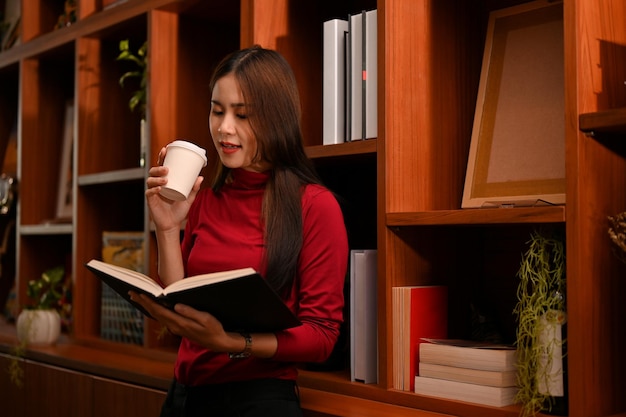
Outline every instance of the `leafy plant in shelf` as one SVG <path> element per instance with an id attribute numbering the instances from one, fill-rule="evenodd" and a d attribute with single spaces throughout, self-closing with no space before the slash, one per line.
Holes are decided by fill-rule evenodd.
<path id="1" fill-rule="evenodd" d="M 562 361 L 563 348 L 566 342 L 561 336 L 561 326 L 565 324 L 566 316 L 565 289 L 566 285 L 565 268 L 565 248 L 562 233 L 545 228 L 533 231 L 527 252 L 524 255 L 517 275 L 520 279 L 517 292 L 518 302 L 514 311 L 517 316 L 518 323 L 516 344 L 518 352 L 518 380 L 519 390 L 515 400 L 522 404 L 521 417 L 532 416 L 541 411 L 553 411 L 555 396 L 562 396 L 560 379 L 565 385 L 562 363 L 553 363 L 553 361 Z"/>
<path id="2" fill-rule="evenodd" d="M 61 266 L 57 266 L 44 272 L 39 279 L 28 281 L 27 294 L 31 302 L 29 309 L 59 309 L 61 300 L 65 293 L 65 269 Z"/>
<path id="3" fill-rule="evenodd" d="M 134 92 L 129 101 L 129 107 L 131 111 L 139 110 L 142 119 L 145 119 L 146 109 L 146 105 L 147 93 L 146 95 L 148 59 L 147 41 L 143 43 L 136 53 L 130 49 L 130 40 L 126 39 L 119 42 L 119 54 L 116 59 L 119 61 L 128 61 L 136 64 L 136 69 L 125 72 L 119 79 L 120 86 L 124 88 L 124 84 L 127 79 L 138 78 L 140 83 L 139 89 Z"/>

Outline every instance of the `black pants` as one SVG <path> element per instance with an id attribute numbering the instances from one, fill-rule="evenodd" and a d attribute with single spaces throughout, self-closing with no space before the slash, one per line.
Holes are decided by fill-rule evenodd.
<path id="1" fill-rule="evenodd" d="M 302 417 L 295 381 L 272 379 L 256 380 L 192 387 L 187 387 L 174 380 L 169 390 L 161 412 L 161 417 Z"/>

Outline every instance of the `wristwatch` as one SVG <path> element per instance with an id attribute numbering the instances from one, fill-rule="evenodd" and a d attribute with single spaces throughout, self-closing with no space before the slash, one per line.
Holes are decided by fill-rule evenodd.
<path id="1" fill-rule="evenodd" d="M 244 337 L 245 341 L 245 347 L 243 351 L 234 353 L 229 353 L 229 358 L 232 359 L 240 359 L 249 357 L 251 355 L 252 343 L 252 338 L 250 334 L 248 333 L 239 333 Z"/>

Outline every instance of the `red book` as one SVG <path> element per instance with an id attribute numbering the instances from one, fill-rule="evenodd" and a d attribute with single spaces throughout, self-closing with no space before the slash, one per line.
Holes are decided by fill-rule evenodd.
<path id="1" fill-rule="evenodd" d="M 419 356 L 419 345 L 423 338 L 447 338 L 447 317 L 448 297 L 447 286 L 406 286 L 392 288 L 393 306 L 393 321 L 394 343 L 393 348 L 394 388 L 405 391 L 414 391 L 415 376 L 418 372 Z"/>

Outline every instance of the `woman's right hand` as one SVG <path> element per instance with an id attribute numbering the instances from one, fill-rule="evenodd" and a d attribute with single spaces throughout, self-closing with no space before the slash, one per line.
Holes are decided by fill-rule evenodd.
<path id="1" fill-rule="evenodd" d="M 164 146 L 159 153 L 157 165 L 150 168 L 149 172 L 149 176 L 146 181 L 147 187 L 146 193 L 146 198 L 150 215 L 157 229 L 164 231 L 172 229 L 179 230 L 182 222 L 186 219 L 189 209 L 199 190 L 203 179 L 202 175 L 198 177 L 194 185 L 188 198 L 183 201 L 176 201 L 165 198 L 159 193 L 161 189 L 167 182 L 166 176 L 168 172 L 168 168 L 161 165 L 167 152 Z"/>

